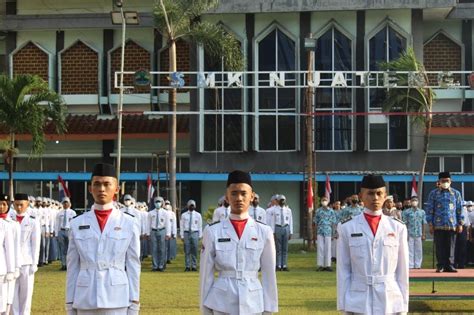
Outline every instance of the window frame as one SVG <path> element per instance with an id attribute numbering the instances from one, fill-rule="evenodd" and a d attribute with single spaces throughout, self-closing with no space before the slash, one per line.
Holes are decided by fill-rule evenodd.
<path id="1" fill-rule="evenodd" d="M 334 29 L 336 29 L 343 35 L 349 39 L 351 43 L 351 71 L 355 71 L 356 57 L 355 51 L 356 49 L 356 45 L 355 36 L 348 31 L 333 19 L 321 29 L 315 33 L 316 41 L 330 30 L 332 30 L 332 71 L 334 71 Z M 329 110 L 333 113 L 338 112 L 346 112 L 353 113 L 356 99 L 355 89 L 351 89 L 351 107 L 344 109 L 336 109 L 334 105 L 335 101 L 334 92 L 336 88 L 326 87 L 332 89 L 332 105 L 331 109 L 326 108 L 324 109 L 318 109 L 316 106 L 316 93 L 321 89 L 315 89 L 315 95 L 313 95 L 313 104 L 315 104 L 314 109 L 315 112 L 320 111 L 324 112 Z M 351 119 L 351 133 L 350 150 L 335 150 L 334 121 L 334 115 L 332 115 L 332 150 L 318 150 L 314 144 L 313 152 L 354 152 L 354 140 L 355 120 L 353 116 Z M 316 117 L 312 120 L 314 136 L 316 140 Z M 317 54 L 315 57 L 313 68 L 316 72 L 315 66 Z"/>
<path id="2" fill-rule="evenodd" d="M 275 136 L 276 150 L 264 150 L 260 149 L 260 136 L 259 127 L 260 119 L 259 96 L 258 92 L 259 82 L 258 78 L 259 66 L 259 50 L 260 42 L 275 30 L 281 32 L 295 43 L 295 67 L 294 71 L 298 71 L 300 68 L 300 61 L 299 57 L 300 51 L 300 39 L 278 22 L 274 21 L 253 38 L 254 56 L 254 63 L 253 65 L 255 70 L 254 81 L 255 86 L 253 96 L 255 116 L 254 123 L 254 138 L 253 149 L 257 152 L 267 152 L 271 153 L 278 152 L 296 152 L 301 150 L 301 137 L 300 133 L 301 127 L 301 122 L 298 115 L 295 116 L 295 148 L 290 150 L 278 150 L 278 129 L 275 130 Z M 301 88 L 294 88 L 296 92 L 294 112 L 292 110 L 286 109 L 278 110 L 278 105 L 273 113 L 277 114 L 283 112 L 298 114 L 301 112 L 300 106 L 301 92 Z M 300 85 L 300 79 L 299 75 L 295 74 L 295 85 Z M 262 110 L 262 112 L 272 112 L 272 110 Z"/>
<path id="3" fill-rule="evenodd" d="M 368 113 L 376 113 L 381 114 L 375 116 L 381 116 L 385 121 L 387 132 L 387 149 L 372 149 L 371 144 L 370 127 L 372 123 L 370 122 L 372 115 L 369 115 L 366 120 L 367 140 L 367 152 L 385 152 L 389 151 L 396 152 L 406 152 L 411 150 L 411 123 L 409 117 L 406 117 L 407 121 L 407 137 L 406 135 L 407 145 L 405 149 L 390 149 L 390 129 L 389 124 L 390 116 L 384 115 L 381 107 L 370 108 L 370 93 L 371 89 L 367 88 L 365 91 L 365 106 Z M 386 29 L 386 41 L 388 38 L 388 29 L 389 27 L 401 35 L 406 39 L 406 47 L 413 47 L 413 40 L 412 35 L 405 31 L 402 27 L 398 25 L 389 18 L 387 18 L 365 36 L 365 69 L 370 72 L 370 40 L 378 34 L 382 30 Z M 389 50 L 389 45 L 387 45 L 386 52 L 386 58 L 388 62 Z"/>
<path id="4" fill-rule="evenodd" d="M 241 96 L 242 98 L 240 110 L 230 109 L 232 110 L 226 110 L 224 105 L 223 110 L 205 110 L 205 88 L 197 88 L 198 100 L 199 121 L 198 126 L 199 137 L 198 150 L 201 153 L 239 153 L 248 151 L 247 131 L 248 117 L 247 115 L 242 115 L 241 146 L 242 150 L 224 150 L 224 116 L 227 115 L 246 113 L 248 109 L 248 93 L 247 88 L 241 88 Z M 213 114 L 220 116 L 221 124 L 221 144 L 222 150 L 205 150 L 205 116 Z M 244 56 L 246 56 L 248 44 L 247 39 L 240 36 L 228 26 L 221 22 L 217 23 L 227 32 L 235 37 L 241 44 L 241 49 Z M 198 72 L 205 72 L 205 54 L 203 45 L 197 45 L 198 65 Z M 245 73 L 242 77 L 243 85 L 247 85 L 247 76 Z M 247 71 L 247 63 L 244 66 L 244 71 Z M 225 92 L 221 87 L 220 92 L 221 93 Z"/>

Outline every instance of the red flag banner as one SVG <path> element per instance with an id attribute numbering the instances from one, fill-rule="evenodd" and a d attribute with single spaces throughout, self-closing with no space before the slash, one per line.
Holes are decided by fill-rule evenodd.
<path id="1" fill-rule="evenodd" d="M 308 209 L 312 209 L 313 207 L 313 193 L 312 182 L 310 179 L 307 184 L 307 205 Z"/>
<path id="2" fill-rule="evenodd" d="M 325 197 L 329 199 L 327 200 L 330 200 L 330 196 L 332 192 L 329 176 L 327 175 L 326 174 L 325 191 Z"/>

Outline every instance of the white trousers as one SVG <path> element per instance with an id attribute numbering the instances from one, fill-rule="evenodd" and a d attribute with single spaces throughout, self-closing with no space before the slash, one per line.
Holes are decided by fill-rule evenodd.
<path id="1" fill-rule="evenodd" d="M 20 277 L 16 280 L 14 298 L 12 308 L 12 315 L 29 315 L 31 312 L 31 308 L 33 292 L 34 284 L 34 274 L 30 274 L 31 265 L 25 265 L 20 268 Z"/>
<path id="2" fill-rule="evenodd" d="M 409 236 L 408 238 L 409 252 L 409 268 L 421 268 L 423 254 L 422 247 L 422 242 L 421 237 L 413 237 Z"/>
<path id="3" fill-rule="evenodd" d="M 78 309 L 76 314 L 79 315 L 127 315 L 127 312 L 128 308 L 126 307 L 124 308 L 105 309 L 85 310 L 80 310 Z"/>
<path id="4" fill-rule="evenodd" d="M 6 282 L 4 283 L 0 283 L 0 314 L 6 313 L 7 307 L 8 289 L 8 283 Z"/>
<path id="5" fill-rule="evenodd" d="M 331 257 L 333 258 L 337 258 L 337 239 L 332 239 L 331 242 Z"/>
<path id="6" fill-rule="evenodd" d="M 324 236 L 318 235 L 317 238 L 317 265 L 323 267 L 330 267 L 331 265 L 331 236 Z"/>

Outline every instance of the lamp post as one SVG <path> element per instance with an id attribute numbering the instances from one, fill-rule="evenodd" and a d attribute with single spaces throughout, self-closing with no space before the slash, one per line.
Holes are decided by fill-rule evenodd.
<path id="1" fill-rule="evenodd" d="M 120 75 L 119 96 L 119 100 L 117 110 L 118 120 L 117 143 L 117 150 L 116 173 L 118 183 L 120 183 L 121 158 L 122 136 L 122 123 L 123 101 L 124 88 L 123 86 L 125 50 L 126 30 L 126 25 L 139 25 L 138 13 L 134 11 L 123 11 L 123 0 L 119 0 L 115 2 L 115 6 L 121 10 L 119 11 L 112 11 L 111 14 L 112 24 L 122 26 L 121 56 Z"/>
<path id="2" fill-rule="evenodd" d="M 314 87 L 308 86 L 306 93 L 306 106 L 305 110 L 306 114 L 305 124 L 306 128 L 306 170 L 309 184 L 313 182 L 313 166 L 313 152 L 314 148 L 313 143 L 313 117 L 312 115 L 313 107 Z M 308 69 L 307 80 L 308 82 L 313 80 L 313 74 L 314 54 L 316 47 L 316 39 L 314 39 L 311 32 L 308 37 L 304 39 L 304 47 L 307 52 L 307 57 Z M 312 249 L 313 245 L 312 239 L 313 237 L 312 219 L 314 210 L 316 207 L 317 194 L 313 193 L 310 195 L 314 196 L 312 210 L 308 204 L 307 215 L 308 219 L 307 223 L 308 245 L 308 249 Z M 308 185 L 308 189 L 313 189 L 313 185 Z"/>

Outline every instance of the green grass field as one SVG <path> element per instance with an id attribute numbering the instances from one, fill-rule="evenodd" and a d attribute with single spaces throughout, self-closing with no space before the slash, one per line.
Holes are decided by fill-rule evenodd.
<path id="1" fill-rule="evenodd" d="M 278 283 L 280 314 L 337 314 L 336 309 L 336 272 L 316 272 L 315 259 L 315 252 L 307 253 L 301 250 L 301 245 L 292 244 L 289 260 L 290 272 L 277 272 Z M 142 309 L 141 314 L 199 314 L 198 299 L 198 272 L 184 273 L 184 260 L 181 247 L 178 252 L 178 259 L 172 262 L 165 273 L 150 272 L 151 262 L 149 258 L 143 263 L 141 281 L 141 299 Z M 32 314 L 64 314 L 65 272 L 59 270 L 59 263 L 55 262 L 51 265 L 41 268 L 36 275 Z M 410 313 L 455 313 L 474 314 L 474 301 L 412 301 L 410 305 Z M 474 283 L 462 283 L 450 282 L 436 284 L 436 290 L 440 292 L 474 292 Z M 425 254 L 423 268 L 431 268 L 432 261 L 431 256 L 432 242 L 424 242 Z M 427 293 L 431 292 L 431 283 L 415 283 L 409 287 L 414 292 Z"/>

